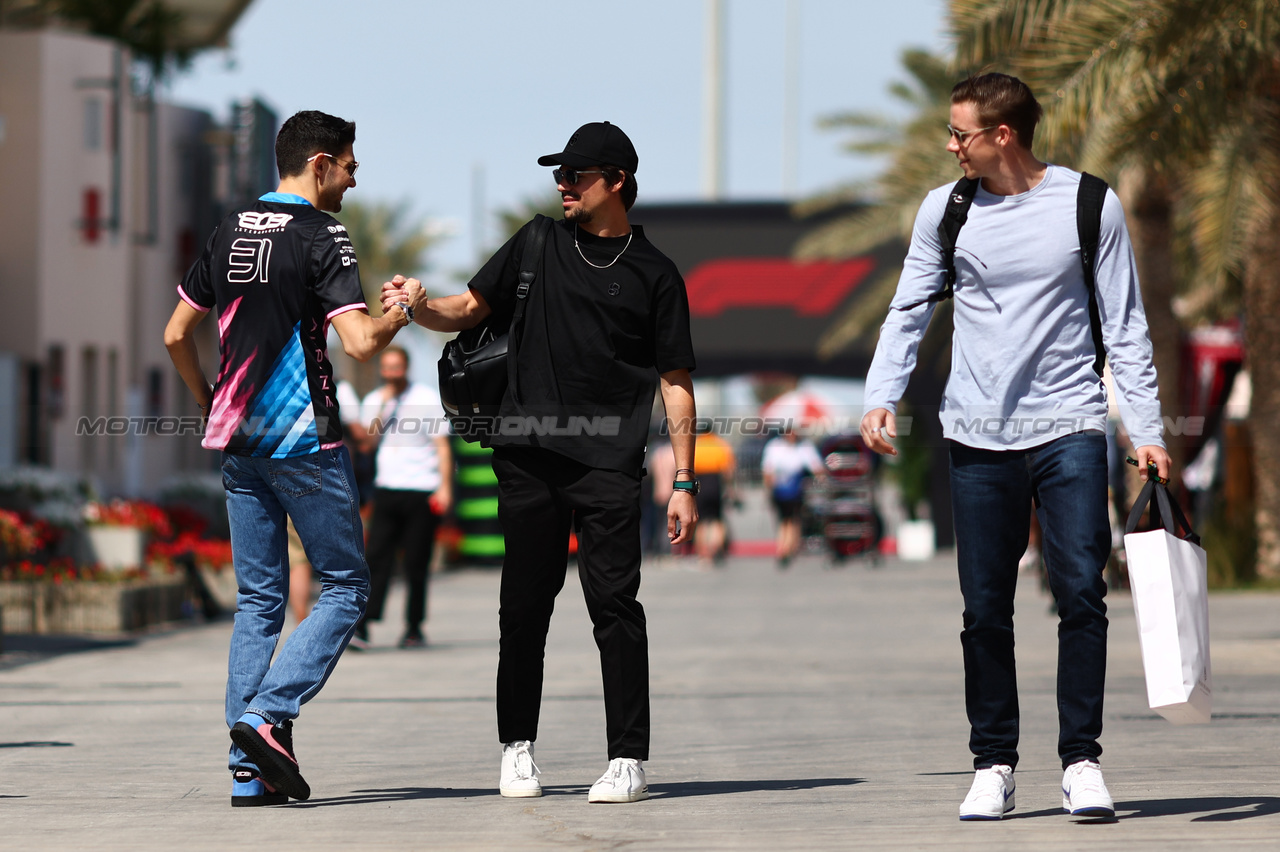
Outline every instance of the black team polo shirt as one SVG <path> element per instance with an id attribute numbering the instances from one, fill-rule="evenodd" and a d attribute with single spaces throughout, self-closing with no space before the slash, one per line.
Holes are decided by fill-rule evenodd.
<path id="1" fill-rule="evenodd" d="M 518 352 L 518 386 L 524 417 L 518 413 L 509 388 L 499 411 L 505 427 L 486 442 L 495 447 L 537 446 L 554 451 L 591 467 L 640 474 L 659 373 L 696 367 L 689 327 L 689 310 L 685 284 L 675 265 L 646 239 L 641 226 L 634 226 L 630 246 L 626 237 L 602 238 L 577 228 L 577 239 L 583 255 L 595 265 L 614 264 L 601 270 L 585 262 L 574 245 L 575 226 L 560 220 L 548 232 L 543 262 L 528 298 Z M 505 331 L 513 313 L 521 254 L 533 223 L 526 224 L 490 259 L 468 284 L 492 307 L 494 328 Z"/>

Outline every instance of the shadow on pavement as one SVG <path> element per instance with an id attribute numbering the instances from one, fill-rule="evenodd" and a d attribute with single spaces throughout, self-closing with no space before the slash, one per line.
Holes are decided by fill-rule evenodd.
<path id="1" fill-rule="evenodd" d="M 134 646 L 136 640 L 132 638 L 112 638 L 106 639 L 81 636 L 25 634 L 6 634 L 3 638 L 4 651 L 0 655 L 0 672 L 65 654 Z"/>
<path id="2" fill-rule="evenodd" d="M 822 778 L 818 779 L 678 782 L 650 785 L 652 798 L 675 798 L 748 792 L 767 792 L 808 790 L 826 787 L 849 786 L 865 782 L 863 778 Z M 498 795 L 496 788 L 452 788 L 407 787 L 397 788 L 352 791 L 351 795 L 309 800 L 305 802 L 293 802 L 281 807 L 298 808 L 309 808 L 442 798 L 494 797 Z M 544 795 L 586 795 L 590 785 L 557 785 L 544 787 Z"/>
<path id="3" fill-rule="evenodd" d="M 1117 811 L 1134 811 L 1134 813 L 1122 815 L 1124 819 L 1195 814 L 1204 814 L 1194 818 L 1192 822 L 1228 822 L 1280 813 L 1280 798 L 1269 796 L 1228 796 L 1224 797 L 1210 797 L 1121 802 L 1116 803 Z"/>
<path id="4" fill-rule="evenodd" d="M 1077 824 L 1111 824 L 1136 818 L 1180 816 L 1202 814 L 1193 818 L 1191 822 L 1229 822 L 1280 813 L 1280 798 L 1268 796 L 1245 796 L 1241 797 L 1214 797 L 1116 802 L 1117 817 L 1099 818 L 1076 818 Z M 1006 815 L 1005 819 L 1021 819 L 1052 816 L 1069 817 L 1063 809 L 1051 808 L 1036 811 L 1016 812 Z"/>
<path id="5" fill-rule="evenodd" d="M 1008 814 L 1004 817 L 1005 821 L 1012 819 L 1020 819 L 1055 816 L 1074 820 L 1078 824 L 1084 825 L 1103 824 L 1113 824 L 1121 821 L 1115 817 L 1073 817 L 1061 808 L 1050 808 L 1034 811 L 1016 812 Z M 1117 811 L 1124 809 L 1122 805 L 1116 804 Z"/>
<path id="6" fill-rule="evenodd" d="M 650 791 L 655 797 L 666 798 L 675 798 L 753 792 L 768 792 L 808 790 L 827 787 L 850 786 L 866 782 L 861 778 L 819 778 L 815 779 L 702 781 L 662 783 L 650 785 Z"/>
<path id="7" fill-rule="evenodd" d="M 40 748 L 63 747 L 74 747 L 73 743 L 53 741 L 29 741 L 27 742 L 0 742 L 0 749 L 23 748 Z"/>
<path id="8" fill-rule="evenodd" d="M 281 807 L 298 808 L 309 808 L 429 799 L 446 798 L 465 798 L 497 795 L 497 788 L 451 788 L 405 787 L 395 788 L 352 791 L 352 795 L 313 799 L 303 802 L 293 802 Z"/>

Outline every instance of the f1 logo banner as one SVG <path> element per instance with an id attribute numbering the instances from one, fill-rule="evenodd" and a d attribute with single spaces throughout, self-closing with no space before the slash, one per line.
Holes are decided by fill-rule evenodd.
<path id="1" fill-rule="evenodd" d="M 227 276 L 228 283 L 246 284 L 255 282 L 268 283 L 268 268 L 273 242 L 268 238 L 256 239 L 238 238 L 233 242 L 228 261 L 230 266 Z"/>

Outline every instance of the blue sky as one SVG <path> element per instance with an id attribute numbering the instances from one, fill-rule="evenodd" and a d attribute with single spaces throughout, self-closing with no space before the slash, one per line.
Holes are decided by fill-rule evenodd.
<path id="1" fill-rule="evenodd" d="M 256 94 L 285 117 L 300 109 L 316 108 L 358 121 L 356 154 L 362 165 L 351 197 L 367 201 L 409 201 L 415 213 L 454 234 L 431 253 L 436 276 L 474 267 L 477 250 L 494 247 L 493 219 L 476 213 L 473 173 L 483 172 L 483 214 L 552 189 L 549 170 L 536 165 L 536 156 L 560 150 L 577 125 L 608 119 L 628 132 L 641 156 L 637 173 L 642 201 L 697 199 L 701 193 L 705 11 L 703 0 L 608 0 L 534 3 L 523 0 L 307 0 L 255 0 L 232 32 L 230 49 L 206 53 L 169 85 L 170 100 L 207 108 L 223 118 L 232 99 Z M 796 0 L 799 4 L 799 141 L 795 172 L 799 196 L 874 175 L 881 163 L 841 153 L 841 136 L 815 128 L 818 117 L 850 109 L 902 114 L 886 87 L 904 76 L 898 57 L 907 46 L 943 50 L 945 0 Z M 786 0 L 723 0 L 727 11 L 726 198 L 782 198 Z M 477 238 L 472 226 L 478 218 L 486 224 Z"/>

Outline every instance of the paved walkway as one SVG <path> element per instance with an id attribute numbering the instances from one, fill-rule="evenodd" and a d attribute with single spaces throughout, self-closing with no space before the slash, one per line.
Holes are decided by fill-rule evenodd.
<path id="1" fill-rule="evenodd" d="M 598 663 L 576 581 L 565 587 L 550 639 L 543 723 L 537 753 L 548 795 L 538 800 L 503 800 L 496 793 L 498 759 L 492 695 L 496 648 L 496 571 L 441 576 L 433 585 L 428 651 L 395 651 L 398 623 L 375 626 L 375 651 L 344 657 L 324 693 L 305 708 L 294 737 L 314 799 L 272 809 L 230 810 L 221 701 L 229 623 L 182 629 L 129 644 L 79 650 L 0 671 L 0 845 L 5 849 L 288 849 L 609 850 L 832 849 L 1277 849 L 1280 835 L 1280 595 L 1219 594 L 1212 602 L 1217 717 L 1211 726 L 1175 728 L 1146 709 L 1134 622 L 1127 596 L 1114 595 L 1104 765 L 1120 819 L 1093 825 L 1061 813 L 1053 691 L 1056 624 L 1034 582 L 1021 584 L 1018 619 L 1024 724 L 1017 811 L 1003 823 L 961 824 L 955 810 L 971 779 L 958 641 L 960 603 L 950 556 L 932 561 L 830 570 L 811 556 L 783 574 L 765 559 L 735 559 L 724 569 L 704 574 L 669 561 L 649 566 L 642 591 L 652 634 L 654 742 L 648 769 L 653 799 L 632 805 L 587 805 L 584 793 L 606 764 Z"/>

